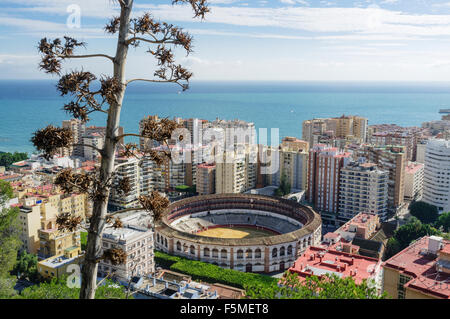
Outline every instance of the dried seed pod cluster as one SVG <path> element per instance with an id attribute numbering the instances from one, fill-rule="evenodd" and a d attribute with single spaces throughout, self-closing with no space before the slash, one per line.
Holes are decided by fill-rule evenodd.
<path id="1" fill-rule="evenodd" d="M 146 210 L 153 213 L 154 220 L 159 220 L 161 216 L 165 209 L 169 206 L 170 202 L 167 198 L 163 196 L 157 191 L 153 191 L 150 195 L 151 196 L 141 196 L 139 197 L 139 201 L 142 207 Z"/>
<path id="2" fill-rule="evenodd" d="M 44 151 L 44 157 L 49 160 L 60 148 L 69 147 L 73 140 L 73 134 L 71 130 L 66 128 L 60 128 L 50 125 L 45 128 L 37 131 L 36 131 L 31 139 L 31 141 L 38 151 Z"/>
<path id="3" fill-rule="evenodd" d="M 126 253 L 121 249 L 117 248 L 112 249 L 104 250 L 102 258 L 104 260 L 110 261 L 112 265 L 120 265 L 126 263 L 127 257 Z"/>
<path id="4" fill-rule="evenodd" d="M 203 19 L 206 13 L 210 12 L 210 10 L 208 6 L 207 0 L 173 0 L 172 3 L 174 4 L 183 3 L 190 4 L 194 12 L 194 18 L 199 17 Z"/>
<path id="5" fill-rule="evenodd" d="M 54 74 L 60 74 L 61 68 L 62 68 L 61 61 L 64 59 L 73 55 L 73 52 L 76 47 L 85 46 L 85 42 L 79 42 L 75 39 L 70 37 L 64 37 L 64 45 L 62 40 L 58 38 L 52 41 L 46 38 L 41 39 L 38 45 L 38 49 L 42 56 L 41 62 L 39 67 L 47 73 Z"/>
<path id="6" fill-rule="evenodd" d="M 79 216 L 74 216 L 70 213 L 66 212 L 67 213 L 62 213 L 58 215 L 57 214 L 56 223 L 58 226 L 58 230 L 63 231 L 67 231 L 71 232 L 76 231 L 82 220 L 83 219 Z"/>

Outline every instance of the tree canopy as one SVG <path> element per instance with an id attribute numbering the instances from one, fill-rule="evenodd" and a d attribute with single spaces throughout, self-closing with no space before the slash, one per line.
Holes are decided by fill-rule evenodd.
<path id="1" fill-rule="evenodd" d="M 12 198 L 13 196 L 13 189 L 9 182 L 8 182 L 1 180 L 0 181 L 0 207 L 4 205 L 6 201 Z"/>
<path id="2" fill-rule="evenodd" d="M 419 219 L 422 223 L 429 224 L 434 223 L 437 219 L 439 215 L 439 213 L 437 207 L 433 205 L 426 203 L 422 201 L 418 201 L 416 202 L 412 202 L 409 207 L 410 214 L 415 217 Z"/>
<path id="3" fill-rule="evenodd" d="M 394 232 L 394 236 L 388 240 L 385 253 L 385 260 L 393 256 L 405 248 L 409 246 L 412 241 L 428 235 L 439 235 L 443 234 L 440 231 L 429 224 L 424 224 L 418 218 L 413 217 L 409 223 L 404 225 L 400 227 Z"/>
<path id="4" fill-rule="evenodd" d="M 450 212 L 446 212 L 448 213 L 444 213 L 439 216 L 436 222 L 436 227 L 438 228 L 442 227 L 443 231 L 447 233 L 450 232 Z"/>
<path id="5" fill-rule="evenodd" d="M 269 286 L 260 284 L 246 287 L 247 295 L 250 299 L 384 299 L 387 297 L 385 294 L 379 295 L 375 287 L 374 287 L 364 280 L 361 284 L 357 285 L 354 280 L 350 277 L 341 278 L 335 275 L 326 275 L 321 277 L 313 276 L 308 277 L 301 281 L 299 275 L 286 272 L 282 285 L 274 284 Z"/>
<path id="6" fill-rule="evenodd" d="M 18 251 L 22 243 L 20 239 L 20 231 L 18 217 L 19 212 L 18 208 L 3 208 L 0 212 L 0 297 L 6 298 L 10 296 L 14 295 L 14 291 L 15 279 L 10 274 L 10 272 L 14 267 L 16 260 Z M 7 199 L 11 198 L 9 183 L 0 181 L 0 207 Z"/>
<path id="7" fill-rule="evenodd" d="M 32 281 L 37 281 L 39 277 L 39 274 L 37 270 L 37 256 L 33 254 L 29 254 L 29 253 L 25 251 L 21 251 L 17 256 L 17 260 L 12 273 L 23 278 L 27 278 Z"/>
<path id="8" fill-rule="evenodd" d="M 24 299 L 79 299 L 80 293 L 80 288 L 71 288 L 67 285 L 66 278 L 64 276 L 60 279 L 53 278 L 50 282 L 44 282 L 37 285 L 26 288 L 15 298 Z M 123 287 L 119 286 L 112 281 L 106 280 L 103 284 L 98 287 L 95 295 L 95 299 L 124 299 L 127 297 Z"/>
<path id="9" fill-rule="evenodd" d="M 4 152 L 0 152 L 0 166 L 3 166 L 8 167 L 12 164 L 16 162 L 24 160 L 28 158 L 28 154 L 27 153 L 13 152 L 15 153 Z"/>
<path id="10" fill-rule="evenodd" d="M 275 196 L 280 197 L 290 194 L 291 190 L 291 185 L 287 178 L 287 176 L 283 173 L 280 180 L 280 184 L 279 188 L 275 190 Z"/>

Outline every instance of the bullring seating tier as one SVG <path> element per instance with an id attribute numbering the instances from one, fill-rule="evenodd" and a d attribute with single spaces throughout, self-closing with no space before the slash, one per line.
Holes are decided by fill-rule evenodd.
<path id="1" fill-rule="evenodd" d="M 279 217 L 273 217 L 266 213 L 242 212 L 243 213 L 231 212 L 214 212 L 209 214 L 199 214 L 184 216 L 172 224 L 173 227 L 181 231 L 192 233 L 200 232 L 212 227 L 218 227 L 222 226 L 227 227 L 234 225 L 247 225 L 253 227 L 261 227 L 272 230 L 280 234 L 290 233 L 298 229 L 303 225 L 297 222 L 293 223 L 292 221 L 283 219 Z"/>

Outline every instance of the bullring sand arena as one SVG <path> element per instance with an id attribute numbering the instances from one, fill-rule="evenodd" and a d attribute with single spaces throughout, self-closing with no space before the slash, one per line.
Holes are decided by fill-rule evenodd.
<path id="1" fill-rule="evenodd" d="M 251 194 L 215 194 L 191 197 L 171 203 L 155 226 L 155 248 L 166 253 L 211 263 L 226 268 L 249 272 L 261 272 L 268 273 L 276 271 L 282 271 L 292 266 L 297 258 L 310 246 L 320 244 L 322 219 L 311 207 L 305 206 L 291 200 Z"/>
<path id="2" fill-rule="evenodd" d="M 210 228 L 206 230 L 198 232 L 197 235 L 206 237 L 227 238 L 255 238 L 275 235 L 276 233 L 268 230 L 239 226 L 234 226 L 232 227 L 222 227 Z"/>

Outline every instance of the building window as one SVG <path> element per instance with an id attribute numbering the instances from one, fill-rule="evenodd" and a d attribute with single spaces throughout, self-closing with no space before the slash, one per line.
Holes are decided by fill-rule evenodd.
<path id="1" fill-rule="evenodd" d="M 278 249 L 276 248 L 275 247 L 272 251 L 272 258 L 276 258 L 278 255 Z"/>
<path id="2" fill-rule="evenodd" d="M 405 290 L 404 285 L 411 280 L 411 277 L 400 274 L 399 278 L 398 289 L 398 299 L 405 299 Z"/>
<path id="3" fill-rule="evenodd" d="M 288 256 L 292 255 L 292 247 L 290 244 L 287 249 L 287 254 Z"/>
<path id="4" fill-rule="evenodd" d="M 237 253 L 237 259 L 243 259 L 243 250 L 238 250 Z"/>
<path id="5" fill-rule="evenodd" d="M 257 248 L 255 251 L 255 258 L 261 258 L 261 249 Z"/>
<path id="6" fill-rule="evenodd" d="M 204 255 L 205 257 L 209 257 L 210 256 L 210 252 L 209 248 L 204 248 Z"/>

